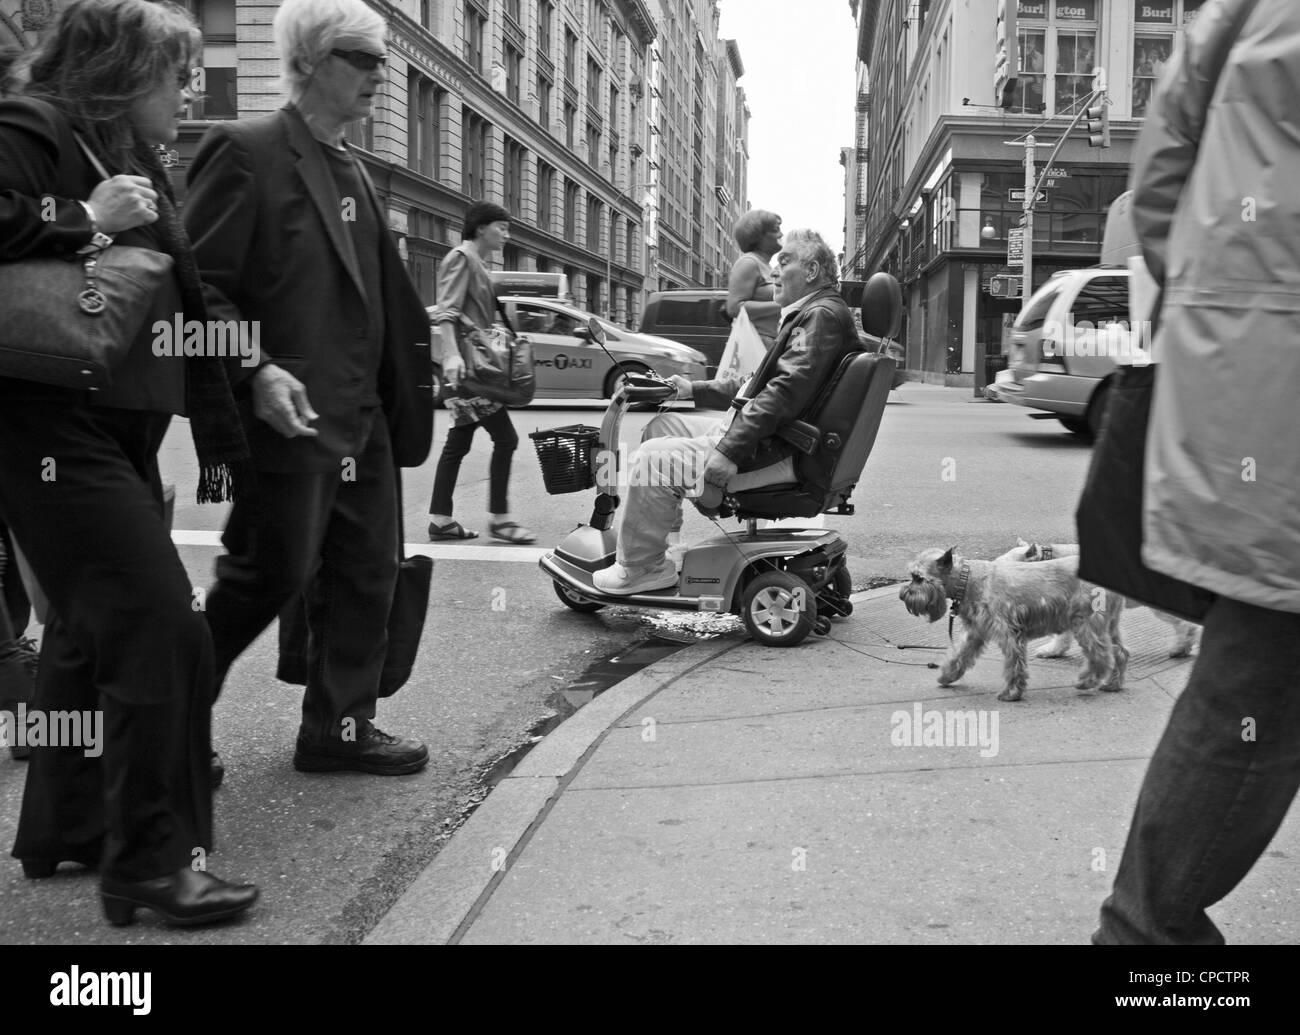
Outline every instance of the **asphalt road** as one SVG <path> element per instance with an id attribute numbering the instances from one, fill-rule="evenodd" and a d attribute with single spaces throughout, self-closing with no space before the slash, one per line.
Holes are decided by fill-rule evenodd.
<path id="1" fill-rule="evenodd" d="M 379 709 L 380 728 L 426 739 L 433 759 L 424 773 L 396 779 L 350 774 L 305 776 L 290 768 L 301 692 L 274 680 L 274 626 L 236 665 L 216 710 L 214 736 L 228 767 L 226 784 L 216 797 L 218 843 L 209 868 L 222 877 L 258 882 L 264 898 L 244 922 L 183 933 L 164 928 L 145 912 L 134 928 L 112 929 L 101 919 L 94 878 L 75 868 L 42 882 L 26 881 L 16 861 L 0 858 L 0 943 L 286 943 L 357 942 L 390 906 L 485 792 L 485 774 L 569 706 L 564 694 L 595 661 L 622 653 L 654 631 L 736 633 L 733 620 L 645 614 L 615 607 L 586 617 L 562 608 L 536 566 L 537 549 L 491 545 L 485 537 L 471 544 L 436 544 L 433 596 L 419 662 L 410 683 Z M 893 394 L 856 498 L 856 516 L 826 519 L 847 537 L 855 589 L 901 579 L 913 554 L 926 547 L 955 545 L 969 556 L 989 557 L 1014 544 L 1017 534 L 1053 541 L 1073 541 L 1073 510 L 1090 451 L 1053 421 L 1032 422 L 1024 409 L 974 400 L 970 391 L 909 384 Z M 568 424 L 599 424 L 603 407 L 593 404 L 541 404 L 513 414 L 521 439 L 512 487 L 513 511 L 539 533 L 539 547 L 551 546 L 589 514 L 592 495 L 547 496 L 527 432 Z M 162 451 L 163 474 L 179 488 L 174 528 L 194 584 L 209 585 L 225 508 L 193 506 L 195 477 L 187 425 L 177 420 Z M 467 527 L 485 530 L 489 440 L 482 432 L 461 472 L 457 516 Z M 405 477 L 407 542 L 423 547 L 428 497 L 446 423 L 441 413 L 432 459 Z M 0 758 L 0 846 L 12 845 L 25 766 Z M 714 530 L 692 511 L 683 530 L 685 540 Z M 624 437 L 634 443 L 650 414 L 630 415 Z"/>

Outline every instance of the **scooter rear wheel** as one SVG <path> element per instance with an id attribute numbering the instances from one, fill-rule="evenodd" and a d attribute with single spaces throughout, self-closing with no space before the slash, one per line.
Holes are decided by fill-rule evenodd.
<path id="1" fill-rule="evenodd" d="M 804 581 L 784 571 L 768 571 L 759 575 L 748 584 L 742 596 L 741 617 L 747 631 L 755 641 L 767 646 L 778 647 L 792 647 L 803 641 L 813 629 L 817 619 L 817 607 L 816 596 Z"/>
<path id="2" fill-rule="evenodd" d="M 591 614 L 603 609 L 607 605 L 589 599 L 557 580 L 553 580 L 553 584 L 556 594 L 562 603 L 573 610 L 580 613 Z"/>

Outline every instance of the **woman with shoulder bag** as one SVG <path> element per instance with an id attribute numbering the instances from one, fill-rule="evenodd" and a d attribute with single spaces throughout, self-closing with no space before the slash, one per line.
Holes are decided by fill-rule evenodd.
<path id="1" fill-rule="evenodd" d="M 431 319 L 440 331 L 443 376 L 450 389 L 459 389 L 461 380 L 474 372 L 467 371 L 464 356 L 470 353 L 468 336 L 491 333 L 499 305 L 484 261 L 501 249 L 509 239 L 509 213 L 500 206 L 482 201 L 473 203 L 466 212 L 461 244 L 443 259 L 438 274 L 438 303 Z M 453 496 L 462 460 L 468 452 L 476 429 L 482 425 L 489 433 L 494 443 L 489 472 L 489 533 L 494 539 L 513 544 L 535 543 L 536 535 L 512 520 L 508 503 L 508 486 L 513 454 L 519 441 L 507 408 L 501 403 L 477 396 L 448 398 L 447 405 L 454 418 L 438 463 L 430 508 L 429 536 L 432 541 L 473 539 L 478 536 L 453 519 Z"/>
<path id="2" fill-rule="evenodd" d="M 79 742 L 33 746 L 14 852 L 29 878 L 49 877 L 62 861 L 100 869 L 102 907 L 113 924 L 129 924 L 139 906 L 151 909 L 173 924 L 200 924 L 240 914 L 257 900 L 257 887 L 222 881 L 197 864 L 212 848 L 210 726 L 213 683 L 211 636 L 164 519 L 157 453 L 173 414 L 187 414 L 200 465 L 199 502 L 228 500 L 247 452 L 222 359 L 154 354 L 154 321 L 204 321 L 202 289 L 173 201 L 170 185 L 154 149 L 175 140 L 201 38 L 188 13 L 173 4 L 131 0 L 72 0 L 30 59 L 23 94 L 0 101 L 0 265 L 60 257 L 76 262 L 121 245 L 167 254 L 172 270 L 104 390 L 84 391 L 14 375 L 0 378 L 0 508 L 49 600 L 33 708 L 81 716 Z M 50 299 L 50 327 L 78 300 Z"/>

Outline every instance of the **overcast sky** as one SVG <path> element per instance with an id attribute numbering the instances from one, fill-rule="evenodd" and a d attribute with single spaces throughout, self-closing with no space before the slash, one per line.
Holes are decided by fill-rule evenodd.
<path id="1" fill-rule="evenodd" d="M 836 253 L 843 248 L 844 171 L 839 162 L 839 148 L 854 146 L 855 70 L 856 32 L 848 0 L 720 0 L 720 36 L 737 40 L 745 72 L 739 83 L 744 88 L 751 113 L 749 132 L 749 201 L 754 207 L 772 210 L 782 217 L 784 230 L 807 226 L 821 232 Z"/>

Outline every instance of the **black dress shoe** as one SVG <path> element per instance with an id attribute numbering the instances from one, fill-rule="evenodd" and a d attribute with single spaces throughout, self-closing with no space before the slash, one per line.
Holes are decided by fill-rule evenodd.
<path id="1" fill-rule="evenodd" d="M 115 927 L 133 924 L 135 909 L 144 907 L 154 910 L 168 923 L 184 926 L 200 925 L 234 917 L 251 907 L 260 895 L 256 885 L 228 883 L 204 871 L 196 871 L 187 866 L 169 876 L 140 882 L 117 881 L 106 878 L 101 882 L 101 897 L 106 917 Z"/>
<path id="2" fill-rule="evenodd" d="M 60 862 L 72 862 L 92 870 L 96 869 L 99 865 L 100 859 L 99 854 L 87 852 L 83 854 L 67 854 L 54 858 L 24 858 L 20 860 L 25 876 L 30 879 L 45 879 L 53 876 Z"/>
<path id="3" fill-rule="evenodd" d="M 218 752 L 213 751 L 211 755 L 211 786 L 213 790 L 218 789 L 223 783 L 225 772 L 225 768 Z"/>
<path id="4" fill-rule="evenodd" d="M 426 745 L 414 740 L 395 737 L 382 732 L 367 722 L 355 741 L 309 742 L 299 735 L 293 760 L 295 769 L 302 772 L 329 772 L 349 770 L 381 775 L 403 775 L 416 772 L 424 768 L 428 761 L 428 751 Z"/>

